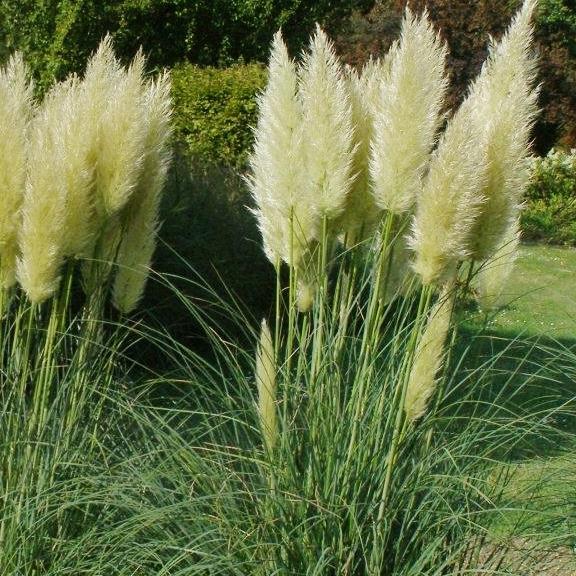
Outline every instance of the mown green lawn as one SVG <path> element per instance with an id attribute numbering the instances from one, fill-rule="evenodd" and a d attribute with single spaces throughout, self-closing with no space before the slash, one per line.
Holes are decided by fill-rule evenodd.
<path id="1" fill-rule="evenodd" d="M 502 297 L 502 306 L 489 320 L 487 327 L 498 332 L 515 333 L 522 336 L 548 336 L 556 339 L 576 341 L 576 249 L 572 248 L 553 247 L 542 245 L 523 245 L 515 268 L 504 290 Z M 478 317 L 470 319 L 478 321 Z"/>
<path id="2" fill-rule="evenodd" d="M 553 388 L 560 379 L 564 380 L 563 392 L 550 389 L 550 400 L 558 403 L 558 421 L 567 420 L 563 407 L 573 406 L 576 395 L 576 384 L 573 371 L 561 369 L 563 363 L 573 364 L 573 359 L 576 355 L 576 249 L 538 245 L 523 245 L 514 270 L 505 287 L 501 302 L 502 306 L 488 317 L 479 310 L 468 311 L 464 320 L 464 326 L 473 331 L 484 324 L 494 339 L 489 349 L 504 347 L 507 340 L 513 338 L 519 351 L 517 357 L 535 357 L 535 371 L 544 356 L 553 355 L 556 348 L 560 351 L 559 365 L 549 364 L 556 373 L 547 385 Z M 548 444 L 531 457 L 510 463 L 510 479 L 506 490 L 511 497 L 512 508 L 492 527 L 491 533 L 496 538 L 510 531 L 521 534 L 520 541 L 529 548 L 541 546 L 552 552 L 553 561 L 535 562 L 526 574 L 544 576 L 574 576 L 576 572 L 576 448 L 559 451 Z M 536 346 L 534 342 L 545 343 L 546 353 Z M 524 366 L 519 372 L 525 374 L 528 367 Z M 555 344 L 549 338 L 560 342 Z M 519 554 L 527 553 L 522 549 Z"/>

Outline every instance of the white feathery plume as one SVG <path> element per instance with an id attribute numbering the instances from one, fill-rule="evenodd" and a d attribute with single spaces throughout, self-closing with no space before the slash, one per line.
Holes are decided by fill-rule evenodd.
<path id="1" fill-rule="evenodd" d="M 400 41 L 393 46 L 389 53 L 389 74 L 381 81 L 374 107 L 374 126 L 370 154 L 370 173 L 375 201 L 379 208 L 397 214 L 402 214 L 412 210 L 421 186 L 421 181 L 428 164 L 430 152 L 434 145 L 439 127 L 443 119 L 441 112 L 448 83 L 445 71 L 447 48 L 434 30 L 425 11 L 422 16 L 416 17 L 407 7 L 403 21 Z"/>
<path id="2" fill-rule="evenodd" d="M 146 137 L 144 141 L 145 152 L 140 176 L 131 198 L 126 208 L 122 239 L 118 249 L 117 260 L 118 269 L 114 280 L 113 293 L 113 303 L 122 313 L 128 313 L 134 310 L 143 294 L 155 245 L 158 226 L 158 215 L 161 197 L 170 161 L 169 139 L 171 132 L 170 121 L 172 113 L 172 103 L 170 95 L 170 82 L 168 74 L 164 73 L 155 80 L 148 83 L 143 98 L 141 122 L 144 127 Z"/>
<path id="3" fill-rule="evenodd" d="M 385 73 L 385 66 L 381 61 L 371 59 L 363 68 L 360 75 L 351 67 L 346 67 L 344 77 L 351 105 L 352 117 L 354 132 L 354 151 L 351 168 L 354 179 L 346 199 L 346 205 L 335 227 L 343 232 L 348 247 L 352 247 L 358 242 L 371 236 L 381 216 L 381 211 L 376 205 L 370 187 L 369 166 L 370 146 L 373 130 L 373 123 L 372 105 L 375 99 L 375 94 Z"/>
<path id="4" fill-rule="evenodd" d="M 389 257 L 382 262 L 382 281 L 380 285 L 381 295 L 385 304 L 390 302 L 399 296 L 406 295 L 415 284 L 415 275 L 411 263 L 413 254 L 408 245 L 408 241 L 406 236 L 407 218 L 396 220 L 393 231 L 394 237 L 390 245 Z M 381 235 L 379 232 L 378 239 L 379 245 L 381 250 Z"/>
<path id="5" fill-rule="evenodd" d="M 277 437 L 276 394 L 276 372 L 275 363 L 274 346 L 271 333 L 266 320 L 263 320 L 261 324 L 261 333 L 256 358 L 256 368 L 255 372 L 258 391 L 258 412 L 260 420 L 260 424 L 264 445 L 268 453 L 272 453 Z"/>
<path id="6" fill-rule="evenodd" d="M 433 157 L 412 227 L 411 246 L 416 252 L 415 269 L 425 284 L 438 281 L 450 274 L 459 261 L 489 255 L 498 245 L 506 228 L 518 209 L 519 196 L 524 185 L 528 135 L 535 113 L 536 93 L 531 87 L 534 77 L 534 61 L 528 52 L 531 39 L 530 17 L 536 4 L 535 0 L 527 0 L 500 43 L 493 47 L 490 58 L 478 78 L 472 85 L 468 96 L 449 124 Z M 500 84 L 504 85 L 514 99 L 500 91 Z"/>
<path id="7" fill-rule="evenodd" d="M 258 124 L 255 130 L 255 144 L 250 160 L 251 173 L 247 181 L 256 205 L 255 212 L 263 239 L 264 249 L 267 257 L 275 266 L 281 260 L 292 266 L 297 266 L 310 241 L 316 237 L 319 218 L 315 207 L 305 193 L 304 186 L 302 144 L 302 107 L 297 95 L 297 77 L 295 64 L 289 56 L 281 34 L 277 31 L 273 40 L 268 68 L 269 77 L 266 89 L 258 98 L 259 112 Z"/>
<path id="8" fill-rule="evenodd" d="M 414 269 L 424 284 L 440 282 L 453 275 L 456 265 L 470 256 L 469 243 L 471 229 L 480 211 L 484 198 L 481 193 L 486 181 L 487 165 L 483 133 L 473 129 L 479 126 L 479 120 L 474 117 L 479 112 L 476 103 L 479 95 L 472 91 L 449 122 L 437 149 L 433 152 L 429 170 L 420 194 L 408 244 L 415 253 Z"/>
<path id="9" fill-rule="evenodd" d="M 94 199 L 100 226 L 103 226 L 107 215 L 105 204 L 105 190 L 108 185 L 105 181 L 105 175 L 112 171 L 106 154 L 101 160 L 100 155 L 103 144 L 100 136 L 113 122 L 109 109 L 113 104 L 113 100 L 119 86 L 125 79 L 125 72 L 114 54 L 111 37 L 108 35 L 103 39 L 94 55 L 89 60 L 83 77 L 81 95 L 84 120 L 86 124 L 90 126 L 91 144 L 89 151 L 89 160 L 96 169 L 100 161 L 98 191 Z M 135 110 L 134 101 L 129 116 L 133 117 Z M 113 136 L 118 137 L 115 127 Z"/>
<path id="10" fill-rule="evenodd" d="M 438 374 L 443 366 L 446 352 L 445 343 L 449 330 L 456 291 L 454 279 L 450 279 L 443 287 L 438 300 L 432 308 L 428 317 L 427 323 L 419 337 L 407 384 L 404 402 L 404 409 L 408 422 L 413 422 L 425 414 L 430 399 L 436 390 Z"/>
<path id="11" fill-rule="evenodd" d="M 38 303 L 52 296 L 58 287 L 62 265 L 67 256 L 84 255 L 86 248 L 91 244 L 94 231 L 91 196 L 93 179 L 93 168 L 87 160 L 90 138 L 80 113 L 79 82 L 74 76 L 63 82 L 55 85 L 46 96 L 31 125 L 31 133 L 28 178 L 22 208 L 22 226 L 20 236 L 21 257 L 17 265 L 18 279 L 32 302 Z"/>
<path id="12" fill-rule="evenodd" d="M 310 205 L 315 206 L 321 218 L 335 219 L 342 213 L 353 180 L 352 169 L 354 150 L 354 139 L 352 119 L 352 111 L 342 67 L 337 58 L 332 43 L 318 25 L 316 31 L 311 40 L 309 50 L 304 56 L 300 73 L 299 93 L 303 109 L 302 144 L 304 151 L 305 192 Z"/>
<path id="13" fill-rule="evenodd" d="M 501 40 L 491 46 L 489 56 L 476 83 L 476 88 L 482 95 L 479 102 L 481 112 L 477 118 L 487 132 L 487 159 L 489 167 L 486 183 L 482 192 L 485 197 L 484 205 L 472 232 L 472 258 L 479 260 L 488 259 L 498 247 L 520 207 L 529 176 L 528 158 L 531 129 L 537 113 L 538 89 L 534 88 L 536 73 L 536 58 L 531 47 L 533 34 L 531 17 L 536 5 L 536 0 L 526 0 Z"/>
<path id="14" fill-rule="evenodd" d="M 21 54 L 15 54 L 9 60 L 6 66 L 0 70 L 0 287 L 6 289 L 12 286 L 16 280 L 16 266 L 18 251 L 18 236 L 20 225 L 20 209 L 24 194 L 28 148 L 28 129 L 33 110 L 33 87 Z"/>
<path id="15" fill-rule="evenodd" d="M 101 102 L 96 111 L 98 117 L 99 125 L 94 156 L 96 160 L 96 173 L 97 207 L 105 216 L 112 216 L 119 213 L 127 204 L 136 187 L 144 159 L 146 131 L 141 119 L 142 96 L 144 89 L 144 81 L 143 77 L 145 60 L 141 52 L 136 56 L 128 69 L 118 72 L 118 65 L 106 40 L 104 46 L 94 56 L 95 61 L 91 69 L 94 74 L 87 74 L 85 81 L 88 85 L 87 90 L 89 94 L 92 84 Z"/>

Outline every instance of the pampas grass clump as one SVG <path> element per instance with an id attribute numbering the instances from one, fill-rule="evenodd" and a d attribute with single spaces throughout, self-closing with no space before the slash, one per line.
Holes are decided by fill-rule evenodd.
<path id="1" fill-rule="evenodd" d="M 492 42 L 488 59 L 460 107 L 449 114 L 443 131 L 447 51 L 425 13 L 417 17 L 407 8 L 400 37 L 383 60 L 369 62 L 361 72 L 342 69 L 325 34 L 317 29 L 299 65 L 290 59 L 278 33 L 272 46 L 268 86 L 259 99 L 260 112 L 249 180 L 265 250 L 278 275 L 273 339 L 263 327 L 256 365 L 260 429 L 269 467 L 266 485 L 273 488 L 265 504 L 265 521 L 290 531 L 277 550 L 262 554 L 265 574 L 285 569 L 287 563 L 298 573 L 394 574 L 403 565 L 394 542 L 403 538 L 427 511 L 416 503 L 426 500 L 424 493 L 402 500 L 404 487 L 422 472 L 420 467 L 434 451 L 442 452 L 448 439 L 436 421 L 446 390 L 445 373 L 460 291 L 482 277 L 474 263 L 499 258 L 505 244 L 513 247 L 529 152 L 529 135 L 536 113 L 535 62 L 531 47 L 534 0 L 526 0 L 500 42 Z M 460 552 L 450 559 L 438 518 L 429 528 L 434 552 L 422 541 L 403 541 L 402 546 L 414 546 L 414 574 L 460 573 L 472 569 Z M 303 537 L 324 547 L 313 557 L 296 544 L 299 523 L 307 526 Z M 275 366 L 264 371 L 264 341 Z M 289 267 L 288 286 L 282 285 L 281 261 Z M 274 371 L 274 386 L 263 385 L 266 373 Z M 332 513 L 338 520 L 338 538 L 330 529 Z"/>
<path id="2" fill-rule="evenodd" d="M 164 73 L 156 81 L 144 78 L 144 57 L 139 53 L 128 68 L 124 69 L 115 58 L 110 39 L 106 38 L 90 61 L 83 78 L 73 77 L 52 86 L 31 121 L 28 138 L 27 118 L 9 124 L 18 134 L 13 138 L 20 155 L 29 147 L 26 169 L 14 152 L 15 176 L 23 180 L 24 169 L 27 174 L 21 209 L 16 200 L 6 209 L 13 221 L 21 220 L 17 233 L 18 279 L 28 298 L 37 305 L 54 296 L 60 288 L 65 262 L 83 261 L 83 285 L 88 297 L 98 291 L 106 290 L 111 276 L 115 276 L 113 302 L 122 313 L 129 313 L 137 306 L 142 294 L 154 248 L 160 199 L 170 157 L 169 146 L 171 107 L 168 76 Z M 20 100 L 22 108 L 30 99 L 28 94 L 22 94 Z M 17 185 L 11 184 L 15 197 Z"/>

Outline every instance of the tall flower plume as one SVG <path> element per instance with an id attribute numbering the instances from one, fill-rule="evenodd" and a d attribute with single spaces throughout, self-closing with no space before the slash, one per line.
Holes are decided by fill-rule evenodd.
<path id="1" fill-rule="evenodd" d="M 458 263 L 470 256 L 469 244 L 470 232 L 484 200 L 481 192 L 485 184 L 487 165 L 485 147 L 482 142 L 482 134 L 471 129 L 479 124 L 476 93 L 471 93 L 454 115 L 442 136 L 438 148 L 434 151 L 418 202 L 409 242 L 415 253 L 414 269 L 424 284 L 444 281 L 453 274 Z"/>
<path id="2" fill-rule="evenodd" d="M 265 447 L 268 452 L 272 452 L 276 441 L 277 433 L 276 398 L 276 374 L 274 348 L 271 332 L 266 321 L 262 320 L 260 339 L 257 351 L 255 372 L 258 391 L 258 412 L 260 420 L 260 425 Z"/>
<path id="3" fill-rule="evenodd" d="M 520 221 L 518 217 L 510 223 L 508 228 L 505 232 L 500 245 L 491 256 L 489 260 L 483 262 L 476 275 L 475 281 L 476 293 L 478 302 L 481 308 L 488 311 L 495 308 L 499 305 L 503 295 L 507 280 L 512 272 L 518 255 L 518 248 L 520 241 Z"/>
<path id="4" fill-rule="evenodd" d="M 492 45 L 489 56 L 476 83 L 475 89 L 482 94 L 479 104 L 481 111 L 477 118 L 487 132 L 486 139 L 488 169 L 486 182 L 482 192 L 485 198 L 483 206 L 472 232 L 471 250 L 473 259 L 482 260 L 489 258 L 500 245 L 506 233 L 513 224 L 521 207 L 523 195 L 528 179 L 528 164 L 530 133 L 537 111 L 538 90 L 534 88 L 536 73 L 536 59 L 531 48 L 533 32 L 531 24 L 531 17 L 536 5 L 536 0 L 527 0 L 523 5 L 499 43 Z"/>
<path id="5" fill-rule="evenodd" d="M 315 207 L 320 216 L 332 220 L 342 213 L 353 178 L 351 171 L 354 149 L 352 111 L 342 67 L 326 34 L 318 26 L 311 40 L 309 50 L 304 57 L 300 74 L 299 94 L 302 101 L 303 114 L 302 145 L 304 152 L 304 186 L 309 205 Z"/>
<path id="6" fill-rule="evenodd" d="M 345 207 L 337 222 L 337 227 L 344 234 L 348 247 L 352 247 L 355 243 L 371 236 L 382 213 L 376 205 L 371 190 L 369 172 L 370 145 L 373 135 L 374 116 L 372 106 L 382 79 L 386 72 L 386 63 L 379 60 L 369 60 L 359 75 L 353 68 L 347 68 L 344 76 L 348 91 L 352 114 L 354 151 L 351 167 L 351 172 L 354 178 L 347 196 Z"/>
<path id="7" fill-rule="evenodd" d="M 421 17 L 417 17 L 407 8 L 403 22 L 400 41 L 393 46 L 389 54 L 389 74 L 381 80 L 374 104 L 374 126 L 370 157 L 370 173 L 375 201 L 379 208 L 397 214 L 404 214 L 412 209 L 421 186 L 421 180 L 427 166 L 430 152 L 434 144 L 442 118 L 441 111 L 447 86 L 445 67 L 447 49 L 434 30 L 425 12 Z"/>
<path id="8" fill-rule="evenodd" d="M 450 122 L 433 157 L 430 168 L 418 206 L 412 230 L 411 244 L 416 253 L 415 269 L 425 283 L 440 281 L 451 274 L 458 262 L 468 258 L 485 259 L 498 247 L 506 230 L 517 215 L 522 192 L 526 179 L 526 161 L 529 133 L 536 110 L 536 92 L 533 88 L 535 62 L 529 50 L 532 36 L 530 18 L 536 4 L 536 0 L 526 0 L 502 40 L 493 46 L 488 60 L 465 100 Z"/>
<path id="9" fill-rule="evenodd" d="M 96 160 L 96 173 L 97 207 L 104 216 L 113 216 L 122 210 L 127 204 L 136 187 L 144 159 L 146 133 L 142 118 L 141 101 L 144 90 L 144 58 L 141 52 L 136 56 L 127 70 L 122 69 L 118 64 L 113 54 L 109 37 L 103 42 L 93 58 L 84 81 L 87 87 L 87 94 L 91 94 L 95 105 L 96 132 L 95 147 L 93 155 Z"/>
<path id="10" fill-rule="evenodd" d="M 158 214 L 162 191 L 168 170 L 170 158 L 169 139 L 171 131 L 170 122 L 172 111 L 169 76 L 165 73 L 156 80 L 148 83 L 144 94 L 142 122 L 145 128 L 144 157 L 141 172 L 135 189 L 127 206 L 123 228 L 123 235 L 119 248 L 117 258 L 118 269 L 114 280 L 113 293 L 113 304 L 122 312 L 129 313 L 136 307 L 143 293 L 156 243 L 156 235 L 158 227 Z"/>
<path id="11" fill-rule="evenodd" d="M 16 266 L 18 251 L 18 235 L 20 224 L 20 209 L 24 194 L 28 148 L 28 128 L 33 109 L 32 93 L 33 89 L 22 55 L 18 54 L 11 57 L 6 66 L 0 70 L 0 288 L 8 288 L 16 282 Z"/>
<path id="12" fill-rule="evenodd" d="M 93 170 L 87 160 L 90 139 L 79 113 L 79 83 L 77 78 L 72 77 L 66 81 L 55 85 L 46 96 L 31 126 L 31 135 L 28 178 L 22 208 L 22 225 L 20 237 L 21 257 L 18 263 L 18 278 L 31 301 L 38 303 L 52 296 L 58 288 L 62 266 L 67 256 L 84 255 L 85 248 L 90 245 L 93 232 L 92 203 L 91 195 L 93 178 Z"/>
<path id="13" fill-rule="evenodd" d="M 307 246 L 317 235 L 318 220 L 316 208 L 304 191 L 302 143 L 302 107 L 297 95 L 298 87 L 295 63 L 290 58 L 280 32 L 276 32 L 273 40 L 268 68 L 269 75 L 267 87 L 258 99 L 259 109 L 258 123 L 255 132 L 255 144 L 250 160 L 251 173 L 248 183 L 257 206 L 255 212 L 263 239 L 265 253 L 274 266 L 281 260 L 293 266 L 297 266 Z"/>
<path id="14" fill-rule="evenodd" d="M 437 301 L 430 311 L 427 322 L 422 333 L 420 334 L 408 379 L 404 403 L 404 410 L 408 422 L 413 422 L 425 414 L 429 401 L 436 389 L 438 376 L 444 362 L 446 352 L 445 343 L 449 330 L 456 292 L 454 283 L 451 279 L 443 287 Z"/>

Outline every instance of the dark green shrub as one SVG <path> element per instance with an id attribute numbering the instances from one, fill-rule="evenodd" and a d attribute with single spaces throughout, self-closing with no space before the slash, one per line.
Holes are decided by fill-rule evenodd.
<path id="1" fill-rule="evenodd" d="M 576 150 L 569 153 L 553 150 L 545 157 L 535 159 L 533 165 L 532 179 L 527 191 L 527 205 L 522 217 L 523 239 L 544 241 L 554 243 L 576 245 Z"/>
<path id="2" fill-rule="evenodd" d="M 195 161 L 209 165 L 223 164 L 239 168 L 244 167 L 252 142 L 252 126 L 256 125 L 257 118 L 256 95 L 264 87 L 266 76 L 264 68 L 259 65 L 236 65 L 226 69 L 204 68 L 189 64 L 175 67 L 172 74 L 175 115 L 174 123 L 177 141 L 184 146 L 184 153 Z"/>
<path id="3" fill-rule="evenodd" d="M 554 40 L 567 47 L 572 55 L 576 55 L 576 6 L 569 0 L 540 0 L 538 18 L 538 25 L 541 31 Z"/>

